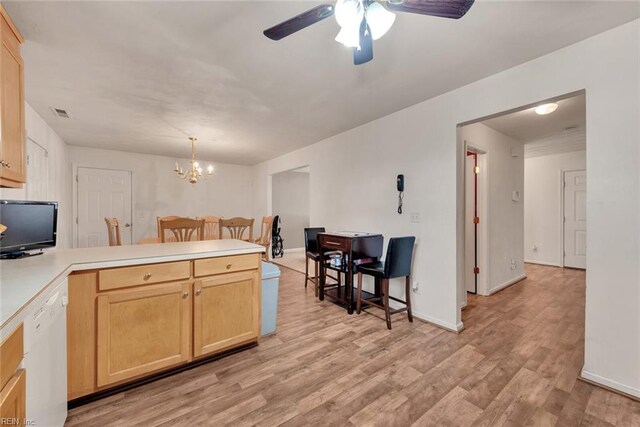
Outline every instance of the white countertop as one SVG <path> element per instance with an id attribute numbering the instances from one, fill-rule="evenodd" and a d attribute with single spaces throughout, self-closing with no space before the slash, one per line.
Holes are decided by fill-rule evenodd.
<path id="1" fill-rule="evenodd" d="M 58 283 L 74 271 L 163 262 L 264 252 L 265 247 L 238 240 L 224 239 L 178 243 L 165 243 L 110 247 L 71 249 L 55 249 L 47 251 L 42 255 L 21 259 L 0 261 L 0 330 L 32 300 L 49 285 Z"/>

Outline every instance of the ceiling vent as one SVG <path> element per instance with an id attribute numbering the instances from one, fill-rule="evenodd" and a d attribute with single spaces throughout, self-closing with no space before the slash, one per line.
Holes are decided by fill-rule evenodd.
<path id="1" fill-rule="evenodd" d="M 58 108 L 52 107 L 50 107 L 51 110 L 57 117 L 62 118 L 68 119 L 71 118 L 70 114 L 66 110 Z"/>

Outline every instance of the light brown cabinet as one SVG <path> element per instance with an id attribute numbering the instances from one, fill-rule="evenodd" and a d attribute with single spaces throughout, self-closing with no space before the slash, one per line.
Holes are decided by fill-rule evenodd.
<path id="1" fill-rule="evenodd" d="M 0 392 L 0 420 L 9 420 L 2 423 L 4 424 L 19 425 L 24 425 L 26 414 L 26 370 L 20 369 L 12 376 L 6 386 Z"/>
<path id="2" fill-rule="evenodd" d="M 0 345 L 0 424 L 24 425 L 26 410 L 26 371 L 23 369 L 17 369 L 23 357 L 23 326 L 21 323 Z"/>
<path id="3" fill-rule="evenodd" d="M 260 282 L 257 271 L 225 274 L 206 279 L 196 281 L 194 288 L 194 357 L 215 353 L 229 347 L 257 339 L 259 335 L 260 321 L 260 304 L 254 304 L 253 301 L 260 301 Z"/>
<path id="4" fill-rule="evenodd" d="M 75 273 L 69 276 L 69 304 L 67 310 L 68 398 L 72 400 L 188 363 L 196 359 L 221 353 L 258 340 L 260 328 L 261 286 L 260 253 L 245 255 L 229 256 L 206 260 L 195 260 L 127 267 Z M 200 263 L 211 276 L 195 278 L 193 274 Z"/>
<path id="5" fill-rule="evenodd" d="M 26 182 L 25 114 L 24 97 L 24 65 L 20 51 L 20 45 L 23 41 L 22 37 L 1 4 L 0 7 L 0 136 L 0 186 L 19 188 Z"/>
<path id="6" fill-rule="evenodd" d="M 188 361 L 190 354 L 191 304 L 189 283 L 171 283 L 161 285 L 140 287 L 119 291 L 108 292 L 97 296 L 97 387 L 115 383 Z"/>

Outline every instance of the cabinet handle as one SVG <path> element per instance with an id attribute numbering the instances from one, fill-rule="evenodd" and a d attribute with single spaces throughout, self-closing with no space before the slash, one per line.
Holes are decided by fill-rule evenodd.
<path id="1" fill-rule="evenodd" d="M 0 164 L 2 167 L 11 168 L 11 164 L 3 160 L 2 161 L 1 159 Z"/>
<path id="2" fill-rule="evenodd" d="M 144 281 L 146 281 L 150 279 L 152 275 L 150 274 L 152 273 L 146 273 L 143 278 Z"/>
<path id="3" fill-rule="evenodd" d="M 338 245 L 342 244 L 339 242 L 327 241 L 324 243 L 331 245 Z"/>
<path id="4" fill-rule="evenodd" d="M 230 263 L 226 265 L 226 269 L 228 270 L 231 269 L 232 265 L 231 263 Z"/>
<path id="5" fill-rule="evenodd" d="M 182 296 L 184 297 L 182 298 L 187 298 L 189 296 L 189 292 L 184 292 Z"/>
<path id="6" fill-rule="evenodd" d="M 202 292 L 202 290 L 201 289 L 197 289 L 195 293 L 196 296 L 200 296 Z"/>

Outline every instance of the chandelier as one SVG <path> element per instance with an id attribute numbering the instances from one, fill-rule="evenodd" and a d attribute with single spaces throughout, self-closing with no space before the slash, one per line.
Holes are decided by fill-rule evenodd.
<path id="1" fill-rule="evenodd" d="M 211 164 L 207 166 L 207 171 L 206 176 L 203 172 L 202 168 L 198 162 L 195 157 L 195 144 L 198 138 L 194 137 L 188 137 L 191 142 L 191 163 L 190 169 L 186 171 L 176 162 L 174 171 L 180 179 L 187 179 L 190 184 L 195 184 L 201 179 L 205 179 L 211 177 L 213 173 L 214 168 Z"/>

